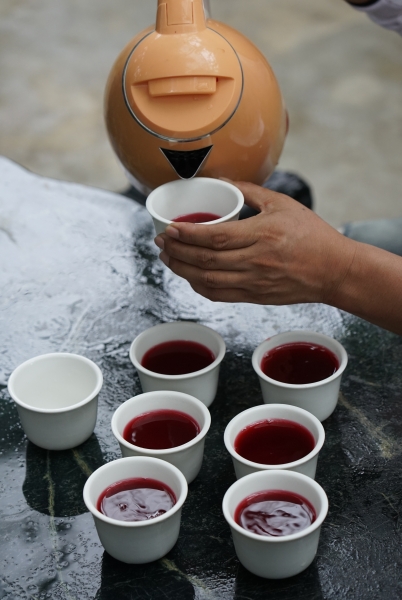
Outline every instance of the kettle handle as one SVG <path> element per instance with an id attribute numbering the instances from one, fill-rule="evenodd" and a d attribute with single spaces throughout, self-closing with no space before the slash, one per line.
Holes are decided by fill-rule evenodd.
<path id="1" fill-rule="evenodd" d="M 204 0 L 158 0 L 157 16 L 156 21 L 156 31 L 161 34 L 169 34 L 197 32 L 202 31 L 206 29 L 206 15 L 204 9 Z M 209 0 L 207 0 L 207 4 L 206 9 L 209 10 Z"/>

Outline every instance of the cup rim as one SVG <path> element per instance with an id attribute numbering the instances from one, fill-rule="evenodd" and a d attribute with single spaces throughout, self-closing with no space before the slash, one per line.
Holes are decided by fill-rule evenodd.
<path id="1" fill-rule="evenodd" d="M 161 390 L 139 394 L 125 401 L 117 408 L 112 417 L 111 424 L 112 432 L 118 442 L 130 450 L 133 449 L 137 452 L 148 456 L 150 452 L 157 457 L 162 457 L 168 454 L 176 454 L 190 448 L 202 440 L 207 434 L 211 425 L 211 416 L 209 411 L 205 404 L 193 396 L 185 393 L 166 390 Z M 199 407 L 205 418 L 205 422 L 202 428 L 195 438 L 184 444 L 172 448 L 162 449 L 153 449 L 141 447 L 126 441 L 117 428 L 116 422 L 119 414 L 122 412 L 127 403 L 135 404 L 136 399 L 147 397 L 148 398 L 159 397 L 165 393 L 186 399 Z M 140 412 L 137 416 L 145 413 Z"/>
<path id="2" fill-rule="evenodd" d="M 141 456 L 142 457 L 125 457 L 113 460 L 103 465 L 94 471 L 87 480 L 83 489 L 83 499 L 86 506 L 93 516 L 109 524 L 126 528 L 134 528 L 150 526 L 168 519 L 181 509 L 187 497 L 188 491 L 188 485 L 184 476 L 180 470 L 172 464 L 158 458 Z M 109 517 L 100 512 L 89 497 L 89 487 L 96 476 L 102 471 L 112 469 L 111 465 L 125 461 L 143 461 L 156 462 L 173 473 L 179 478 L 181 490 L 179 498 L 176 499 L 175 505 L 164 514 L 154 518 L 144 521 L 121 521 Z"/>
<path id="3" fill-rule="evenodd" d="M 279 470 L 288 470 L 299 466 L 307 462 L 316 456 L 321 450 L 325 441 L 325 431 L 323 426 L 317 417 L 305 409 L 291 405 L 276 403 L 264 404 L 249 408 L 237 414 L 228 424 L 225 429 L 224 436 L 224 441 L 226 448 L 233 458 L 245 465 L 256 469 L 268 471 Z M 229 438 L 231 431 L 244 414 L 250 414 L 259 410 L 266 410 L 267 412 L 272 409 L 280 409 L 292 411 L 295 413 L 302 414 L 314 422 L 318 430 L 318 439 L 312 451 L 296 461 L 274 465 L 254 462 L 243 457 L 236 451 Z M 249 424 L 250 425 L 263 419 L 261 416 L 261 419 L 257 419 Z M 238 435 L 248 425 L 246 425 L 236 434 Z M 290 416 L 287 420 L 293 420 Z M 301 424 L 297 421 L 293 421 L 299 424 Z"/>
<path id="4" fill-rule="evenodd" d="M 260 471 L 247 475 L 233 483 L 225 493 L 222 504 L 222 510 L 225 518 L 231 528 L 248 538 L 263 543 L 285 543 L 305 537 L 312 533 L 320 527 L 327 516 L 329 505 L 327 496 L 323 488 L 313 479 L 303 474 L 293 471 L 279 469 L 267 471 Z M 245 480 L 269 477 L 279 472 L 289 478 L 298 479 L 305 482 L 314 488 L 320 497 L 322 504 L 322 509 L 314 522 L 302 531 L 293 534 L 276 537 L 272 536 L 263 536 L 249 531 L 238 525 L 230 513 L 228 506 L 230 496 L 236 488 L 244 484 Z M 274 489 L 267 486 L 262 491 L 269 489 Z M 244 495 L 244 500 L 247 496 L 248 495 Z"/>
<path id="5" fill-rule="evenodd" d="M 229 220 L 239 213 L 244 204 L 244 197 L 241 191 L 234 185 L 223 180 L 209 177 L 197 177 L 190 180 L 184 180 L 184 183 L 192 182 L 196 179 L 199 181 L 204 180 L 207 182 L 214 182 L 214 184 L 229 188 L 235 192 L 237 199 L 237 205 L 231 212 L 215 220 L 197 224 L 218 224 Z M 153 218 L 166 225 L 166 226 L 174 222 L 174 221 L 164 218 L 155 211 L 153 207 L 153 200 L 156 193 L 161 187 L 177 185 L 179 182 L 183 182 L 183 180 L 174 180 L 161 185 L 154 189 L 148 196 L 146 202 L 146 208 L 151 216 Z M 201 185 L 205 185 L 203 182 Z"/>
<path id="6" fill-rule="evenodd" d="M 221 335 L 210 327 L 190 321 L 175 321 L 171 322 L 158 324 L 145 330 L 138 335 L 131 344 L 129 352 L 129 356 L 132 363 L 137 370 L 153 378 L 165 381 L 178 381 L 190 379 L 198 377 L 211 371 L 217 367 L 222 361 L 226 352 L 226 345 Z M 214 336 L 219 346 L 219 351 L 214 361 L 209 365 L 200 370 L 185 374 L 177 375 L 160 374 L 145 368 L 141 364 L 137 359 L 134 352 L 136 346 L 141 339 L 149 335 L 150 331 L 160 328 L 174 328 L 178 324 L 185 324 L 197 328 L 201 328 L 208 331 L 210 335 Z M 155 342 L 151 348 L 161 342 Z M 169 341 L 176 341 L 174 340 L 166 340 Z"/>
<path id="7" fill-rule="evenodd" d="M 103 384 L 103 376 L 102 372 L 96 363 L 84 356 L 78 354 L 65 352 L 56 352 L 39 355 L 31 358 L 22 363 L 14 369 L 9 378 L 7 386 L 10 395 L 18 405 L 30 411 L 45 414 L 56 414 L 69 412 L 78 409 L 93 400 L 99 393 Z M 55 357 L 71 357 L 85 363 L 92 368 L 96 375 L 97 381 L 95 388 L 89 395 L 79 402 L 69 406 L 60 408 L 43 408 L 35 407 L 21 400 L 16 394 L 14 390 L 15 380 L 22 369 L 31 364 Z"/>
<path id="8" fill-rule="evenodd" d="M 286 332 L 282 332 L 268 338 L 259 344 L 255 349 L 252 356 L 252 365 L 255 371 L 260 378 L 276 386 L 291 390 L 302 390 L 316 388 L 328 383 L 340 377 L 346 368 L 348 361 L 348 356 L 346 351 L 342 344 L 335 339 L 327 335 L 309 330 L 291 330 Z M 331 350 L 325 343 L 326 340 L 330 340 L 331 344 L 335 345 L 341 357 L 340 364 L 337 370 L 331 376 L 316 382 L 304 384 L 290 384 L 276 380 L 266 375 L 261 369 L 260 362 L 264 354 L 260 357 L 261 353 L 264 352 L 264 347 L 273 340 L 288 334 L 308 334 L 317 338 L 317 343 Z M 292 341 L 275 344 L 272 349 L 288 343 L 292 343 Z M 299 340 L 293 340 L 295 344 Z"/>

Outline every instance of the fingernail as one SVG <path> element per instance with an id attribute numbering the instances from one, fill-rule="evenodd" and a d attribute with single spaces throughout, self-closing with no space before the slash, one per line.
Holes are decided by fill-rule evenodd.
<path id="1" fill-rule="evenodd" d="M 229 179 L 230 178 L 220 177 L 219 179 L 226 182 L 231 183 L 233 183 L 233 180 Z"/>
<path id="2" fill-rule="evenodd" d="M 164 241 L 162 237 L 161 236 L 157 236 L 154 240 L 155 243 L 157 247 L 159 247 L 162 251 L 164 248 Z"/>
<path id="3" fill-rule="evenodd" d="M 164 252 L 161 252 L 159 256 L 160 260 L 167 266 L 169 266 L 169 259 L 168 255 Z"/>
<path id="4" fill-rule="evenodd" d="M 175 239 L 179 239 L 180 232 L 179 231 L 177 228 L 170 225 L 168 225 L 165 231 L 166 234 Z"/>

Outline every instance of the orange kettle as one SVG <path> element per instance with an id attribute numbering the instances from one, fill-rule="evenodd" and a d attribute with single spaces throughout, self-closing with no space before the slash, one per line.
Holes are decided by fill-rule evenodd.
<path id="1" fill-rule="evenodd" d="M 288 127 L 286 110 L 276 78 L 266 59 L 250 41 L 237 31 L 219 22 L 206 18 L 203 0 L 158 0 L 156 25 L 140 33 L 128 43 L 116 60 L 108 79 L 105 95 L 105 120 L 111 143 L 130 180 L 137 188 L 146 193 L 162 184 L 179 178 L 187 179 L 197 176 L 243 180 L 261 184 L 271 175 L 280 157 Z"/>

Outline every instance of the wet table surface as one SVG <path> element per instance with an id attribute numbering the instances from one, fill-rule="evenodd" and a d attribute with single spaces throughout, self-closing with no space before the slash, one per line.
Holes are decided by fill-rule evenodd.
<path id="1" fill-rule="evenodd" d="M 307 600 L 312 599 L 402 599 L 402 527 L 398 516 L 402 508 L 401 444 L 402 426 L 402 339 L 325 305 L 304 305 L 277 307 L 213 303 L 196 295 L 186 282 L 171 274 L 158 259 L 151 220 L 144 208 L 126 197 L 94 189 L 37 177 L 4 158 L 0 160 L 0 509 L 0 599 L 120 600 L 165 599 Z M 325 423 L 326 442 L 320 455 L 316 479 L 328 493 L 330 509 L 323 526 L 317 557 L 307 571 L 286 581 L 268 581 L 252 575 L 239 564 L 221 508 L 222 496 L 235 479 L 231 460 L 224 447 L 223 432 L 230 419 L 240 411 L 263 402 L 258 381 L 250 363 L 253 349 L 264 339 L 276 333 L 296 328 L 316 330 L 333 336 L 345 345 L 349 358 L 336 411 Z M 110 427 L 111 415 L 122 402 L 141 392 L 138 376 L 128 357 L 130 342 L 143 330 L 160 322 L 190 319 L 218 330 L 227 343 L 227 353 L 222 366 L 218 394 L 211 407 L 212 425 L 207 437 L 202 471 L 192 484 L 183 510 L 180 536 L 175 547 L 164 559 L 144 566 L 127 566 L 107 556 L 98 540 L 93 521 L 82 500 L 82 489 L 88 475 L 103 463 L 121 457 Z M 5 384 L 15 366 L 35 355 L 56 351 L 81 353 L 98 363 L 104 375 L 96 430 L 88 441 L 70 452 L 47 452 L 27 441 Z"/>

